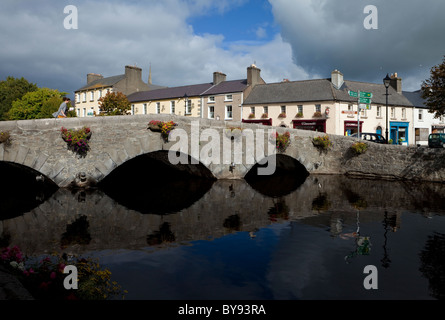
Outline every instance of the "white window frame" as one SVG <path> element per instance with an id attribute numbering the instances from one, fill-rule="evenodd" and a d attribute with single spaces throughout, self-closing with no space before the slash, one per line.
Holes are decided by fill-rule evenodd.
<path id="1" fill-rule="evenodd" d="M 175 114 L 176 107 L 175 102 L 176 101 L 170 101 L 170 112 L 171 114 Z"/>
<path id="2" fill-rule="evenodd" d="M 86 92 L 83 92 L 82 97 L 82 102 L 85 103 L 86 102 L 86 98 L 87 94 Z"/>
<path id="3" fill-rule="evenodd" d="M 321 104 L 316 104 L 315 107 L 315 112 L 320 112 L 321 114 Z"/>
<path id="4" fill-rule="evenodd" d="M 208 103 L 215 103 L 215 96 L 209 96 L 208 99 Z"/>
<path id="5" fill-rule="evenodd" d="M 143 114 L 146 115 L 147 113 L 147 105 L 145 102 L 143 105 Z"/>
<path id="6" fill-rule="evenodd" d="M 418 110 L 418 119 L 419 121 L 423 121 L 424 120 L 423 117 L 423 110 Z"/>
<path id="7" fill-rule="evenodd" d="M 95 91 L 91 91 L 90 94 L 90 100 L 91 102 L 94 101 L 94 95 L 95 97 L 94 92 Z"/>
<path id="8" fill-rule="evenodd" d="M 377 115 L 377 116 L 379 119 L 382 115 L 381 116 L 381 111 L 382 107 L 381 106 L 377 106 L 377 111 L 376 109 Z"/>
<path id="9" fill-rule="evenodd" d="M 285 115 L 287 110 L 285 109 L 287 109 L 285 105 L 283 105 L 280 107 L 281 111 L 281 115 L 283 112 Z"/>
<path id="10" fill-rule="evenodd" d="M 227 94 L 229 95 L 225 95 L 225 102 L 229 102 L 233 101 L 233 95 L 231 94 Z"/>
<path id="11" fill-rule="evenodd" d="M 209 106 L 208 109 L 208 118 L 211 119 L 215 119 L 215 107 L 213 106 Z"/>
<path id="12" fill-rule="evenodd" d="M 394 118 L 392 119 L 396 118 L 396 108 L 395 107 L 391 107 L 391 118 Z"/>
<path id="13" fill-rule="evenodd" d="M 192 100 L 187 100 L 186 105 L 186 114 L 188 115 L 192 114 Z"/>
<path id="14" fill-rule="evenodd" d="M 157 102 L 156 105 L 156 114 L 160 114 L 161 113 L 161 109 L 160 102 Z"/>
<path id="15" fill-rule="evenodd" d="M 233 109 L 232 105 L 226 105 L 225 110 L 225 119 L 228 120 L 233 120 Z"/>
<path id="16" fill-rule="evenodd" d="M 264 114 L 268 114 L 269 112 L 269 107 L 267 106 L 263 106 L 263 112 Z"/>

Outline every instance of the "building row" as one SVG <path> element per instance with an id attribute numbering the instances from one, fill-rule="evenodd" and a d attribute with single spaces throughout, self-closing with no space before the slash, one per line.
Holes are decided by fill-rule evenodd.
<path id="1" fill-rule="evenodd" d="M 402 80 L 396 73 L 391 75 L 388 88 L 383 83 L 379 84 L 346 80 L 341 72 L 337 70 L 332 71 L 330 78 L 299 81 L 284 80 L 278 83 L 266 83 L 261 76 L 261 70 L 253 64 L 247 68 L 246 79 L 228 80 L 226 74 L 214 71 L 212 82 L 174 87 L 165 87 L 152 84 L 151 69 L 147 84 L 142 79 L 142 69 L 132 66 L 125 66 L 125 74 L 106 78 L 97 74 L 87 74 L 87 85 L 75 91 L 75 109 L 79 117 L 94 116 L 100 114 L 99 99 L 109 92 L 123 92 L 131 103 L 131 114 L 171 114 L 190 117 L 242 122 L 309 130 L 338 135 L 349 135 L 359 132 L 379 133 L 385 136 L 388 127 L 388 138 L 394 143 L 405 145 L 427 145 L 428 135 L 433 132 L 444 132 L 445 124 L 443 117 L 436 119 L 425 106 L 420 91 L 410 92 L 402 91 Z M 354 93 L 373 94 L 370 103 L 361 103 Z"/>

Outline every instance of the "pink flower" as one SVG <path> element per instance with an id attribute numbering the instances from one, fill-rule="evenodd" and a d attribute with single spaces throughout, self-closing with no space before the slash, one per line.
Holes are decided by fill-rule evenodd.
<path id="1" fill-rule="evenodd" d="M 56 277 L 56 274 L 57 273 L 53 272 L 50 274 L 50 277 L 53 281 Z"/>

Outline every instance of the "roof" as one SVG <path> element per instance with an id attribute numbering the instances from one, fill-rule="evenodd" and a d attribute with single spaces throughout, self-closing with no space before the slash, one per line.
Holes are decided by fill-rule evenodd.
<path id="1" fill-rule="evenodd" d="M 357 98 L 350 97 L 348 91 L 354 91 L 369 92 L 373 94 L 372 103 L 386 105 L 386 87 L 382 84 L 378 84 L 345 80 L 340 89 L 335 88 L 330 79 L 316 79 L 314 80 L 309 80 L 285 82 L 268 84 L 263 84 L 255 86 L 243 104 L 248 105 L 300 102 L 332 101 L 357 102 Z M 414 104 L 403 95 L 396 92 L 394 88 L 390 87 L 388 91 L 389 95 L 388 105 L 411 106 Z"/>
<path id="2" fill-rule="evenodd" d="M 425 104 L 425 99 L 422 98 L 422 95 L 421 90 L 419 90 L 417 91 L 411 92 L 403 91 L 403 95 L 416 107 L 420 108 L 424 108 L 428 109 L 427 105 L 426 107 Z"/>
<path id="3" fill-rule="evenodd" d="M 120 75 L 99 79 L 98 79 L 75 91 L 80 91 L 92 89 L 96 88 L 109 87 L 113 86 L 114 85 L 125 78 L 125 74 L 121 75 Z"/>
<path id="4" fill-rule="evenodd" d="M 242 80 L 224 81 L 215 86 L 213 83 L 208 83 L 193 85 L 167 88 L 133 93 L 127 97 L 131 103 L 138 102 L 160 100 L 180 98 L 184 97 L 185 93 L 189 97 L 203 96 L 242 92 L 248 87 L 246 78 Z"/>
<path id="5" fill-rule="evenodd" d="M 186 86 L 167 88 L 159 89 L 148 91 L 144 91 L 138 92 L 131 94 L 127 97 L 130 102 L 137 102 L 168 99 L 181 98 L 186 94 L 190 97 L 200 96 L 203 92 L 207 90 L 213 86 L 212 83 L 206 83 L 204 84 L 192 85 Z"/>

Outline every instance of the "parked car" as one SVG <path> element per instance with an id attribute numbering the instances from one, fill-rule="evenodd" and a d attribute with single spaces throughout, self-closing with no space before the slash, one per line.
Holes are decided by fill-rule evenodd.
<path id="1" fill-rule="evenodd" d="M 445 133 L 432 133 L 434 134 L 430 134 L 428 140 L 428 146 L 431 148 L 440 148 L 445 147 Z"/>
<path id="2" fill-rule="evenodd" d="M 370 141 L 373 142 L 377 143 L 386 144 L 387 142 L 383 135 L 375 133 L 360 133 L 360 136 L 362 140 Z M 357 133 L 353 134 L 350 136 L 357 138 L 358 137 Z"/>

